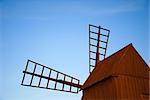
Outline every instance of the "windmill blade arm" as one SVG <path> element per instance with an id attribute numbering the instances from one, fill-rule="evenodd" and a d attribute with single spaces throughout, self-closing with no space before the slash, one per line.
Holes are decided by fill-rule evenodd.
<path id="1" fill-rule="evenodd" d="M 67 81 L 57 79 L 59 80 L 57 80 L 53 78 L 48 77 L 39 75 L 37 74 L 25 71 L 22 72 L 28 74 L 35 76 L 49 80 L 53 81 L 57 82 L 56 81 L 63 84 L 69 85 L 74 87 L 81 88 L 82 86 L 82 85 L 69 82 Z"/>
<path id="2" fill-rule="evenodd" d="M 101 61 L 105 59 L 107 49 L 109 36 L 110 32 L 111 31 L 100 26 L 97 26 L 89 24 L 89 73 L 91 73 L 95 67 L 97 63 L 99 60 Z"/>
<path id="3" fill-rule="evenodd" d="M 81 90 L 82 85 L 80 85 L 80 81 L 77 79 L 73 77 L 58 71 L 43 65 L 30 60 L 28 60 L 26 66 L 25 70 L 22 72 L 24 73 L 21 85 L 26 86 L 41 88 L 55 90 L 69 92 L 74 93 L 78 93 L 79 91 L 80 88 Z"/>

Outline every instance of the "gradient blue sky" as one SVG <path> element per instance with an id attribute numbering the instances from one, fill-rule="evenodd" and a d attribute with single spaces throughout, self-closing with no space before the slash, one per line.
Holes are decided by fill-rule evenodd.
<path id="1" fill-rule="evenodd" d="M 108 56 L 130 43 L 133 43 L 134 46 L 144 59 L 148 63 L 150 63 L 148 51 L 148 6 L 148 0 L 1 0 L 0 3 L 0 45 L 0 84 L 0 100 L 66 100 L 80 100 L 82 93 L 77 94 L 73 94 L 67 93 L 48 90 L 24 87 L 20 85 L 22 77 L 22 71 L 26 63 L 27 59 L 30 59 L 46 65 L 63 72 L 76 77 L 81 80 L 81 83 L 83 83 L 89 74 L 88 71 L 88 24 L 100 25 L 111 30 L 108 48 L 107 55 Z"/>

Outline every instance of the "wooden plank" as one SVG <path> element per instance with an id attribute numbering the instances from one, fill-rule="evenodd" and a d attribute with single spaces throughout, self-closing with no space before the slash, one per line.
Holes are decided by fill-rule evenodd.
<path id="1" fill-rule="evenodd" d="M 55 81 L 55 85 L 54 89 L 56 89 L 57 83 L 57 81 Z M 58 77 L 59 73 L 57 73 L 56 80 L 58 80 Z"/>
<path id="2" fill-rule="evenodd" d="M 50 80 L 48 80 L 46 88 L 47 87 L 48 89 L 49 81 Z M 51 73 L 51 69 L 50 68 L 49 77 L 50 78 Z"/>
<path id="3" fill-rule="evenodd" d="M 34 73 L 34 74 L 30 72 L 24 71 L 22 72 L 24 73 L 36 76 L 42 78 L 50 80 L 59 82 L 60 83 L 67 84 L 65 85 L 70 85 L 74 87 L 81 88 L 82 86 L 83 85 L 73 83 L 66 81 L 58 79 L 60 80 L 53 79 L 55 78 L 50 78 L 46 76 L 42 76 Z"/>
<path id="4" fill-rule="evenodd" d="M 41 76 L 43 75 L 44 67 L 43 65 L 42 71 L 40 76 Z M 41 81 L 42 77 L 40 77 L 39 83 L 38 86 L 40 86 Z M 34 75 L 34 73 L 31 74 Z"/>
<path id="5" fill-rule="evenodd" d="M 30 82 L 30 86 L 32 83 L 33 79 L 34 75 L 33 74 Z M 35 73 L 36 67 L 36 63 L 34 67 L 33 73 Z"/>
<path id="6" fill-rule="evenodd" d="M 50 88 L 48 88 L 40 86 L 28 85 L 22 84 L 22 86 L 26 86 L 38 88 L 47 89 L 55 90 L 60 91 L 72 93 L 77 93 L 79 92 L 70 91 L 58 89 Z"/>
<path id="7" fill-rule="evenodd" d="M 21 84 L 25 83 L 24 82 L 25 77 L 25 73 L 24 72 L 23 78 Z M 25 71 L 27 71 L 28 63 L 29 65 L 29 61 L 28 59 L 25 69 Z"/>

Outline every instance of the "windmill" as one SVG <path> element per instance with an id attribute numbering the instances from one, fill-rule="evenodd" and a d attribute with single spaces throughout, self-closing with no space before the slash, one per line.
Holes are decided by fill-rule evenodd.
<path id="1" fill-rule="evenodd" d="M 27 60 L 27 63 L 23 72 L 23 78 L 21 84 L 21 85 L 26 86 L 38 88 L 48 89 L 67 92 L 74 93 L 78 93 L 81 89 L 82 91 L 82 85 L 80 84 L 80 80 L 74 77 L 61 72 L 46 66 L 31 60 Z M 95 67 L 99 61 L 101 61 L 106 58 L 106 53 L 107 49 L 110 30 L 100 27 L 102 26 L 97 26 L 89 24 L 89 75 Z"/>

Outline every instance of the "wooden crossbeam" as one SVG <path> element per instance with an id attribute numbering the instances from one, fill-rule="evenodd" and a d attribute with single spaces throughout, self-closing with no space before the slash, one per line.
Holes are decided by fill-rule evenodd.
<path id="1" fill-rule="evenodd" d="M 48 77 L 41 75 L 29 72 L 25 71 L 22 72 L 24 73 L 36 76 L 42 78 L 47 79 L 52 81 L 61 83 L 75 87 L 80 88 L 82 87 L 82 85 L 73 83 L 71 82 L 66 81 L 58 79 L 56 79 Z M 38 84 L 38 86 L 39 86 L 39 85 Z"/>

